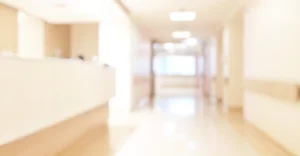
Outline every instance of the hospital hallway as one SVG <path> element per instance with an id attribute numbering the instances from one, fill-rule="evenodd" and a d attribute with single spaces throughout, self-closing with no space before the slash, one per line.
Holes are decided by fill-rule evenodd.
<path id="1" fill-rule="evenodd" d="M 60 154 L 62 156 L 102 156 L 106 155 L 113 156 L 207 156 L 289 156 L 290 154 L 279 147 L 266 136 L 249 124 L 243 121 L 242 113 L 236 112 L 228 112 L 219 104 L 205 98 L 193 95 L 184 95 L 182 96 L 177 94 L 176 96 L 169 95 L 159 96 L 153 99 L 153 103 L 140 108 L 129 115 L 111 115 L 107 136 L 100 135 L 94 131 L 87 133 L 85 139 L 72 147 L 65 152 Z M 86 138 L 91 138 L 88 142 Z"/>
<path id="2" fill-rule="evenodd" d="M 300 156 L 300 73 L 296 67 L 300 67 L 300 0 L 0 0 L 0 156 Z"/>

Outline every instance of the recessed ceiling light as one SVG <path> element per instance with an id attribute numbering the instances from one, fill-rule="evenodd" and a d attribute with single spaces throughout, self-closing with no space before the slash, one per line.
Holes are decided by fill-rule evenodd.
<path id="1" fill-rule="evenodd" d="M 171 13 L 169 19 L 170 17 L 170 20 L 175 22 L 178 21 L 194 21 L 196 18 L 196 12 L 188 11 L 181 11 L 177 12 L 173 12 Z"/>
<path id="2" fill-rule="evenodd" d="M 191 36 L 191 32 L 187 31 L 174 31 L 176 32 L 172 32 L 172 37 L 176 39 L 178 39 L 187 38 Z"/>

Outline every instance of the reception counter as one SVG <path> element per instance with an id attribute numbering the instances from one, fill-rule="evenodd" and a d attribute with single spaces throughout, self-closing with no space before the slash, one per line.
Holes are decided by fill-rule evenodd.
<path id="1" fill-rule="evenodd" d="M 0 57 L 0 70 L 1 74 L 0 79 L 0 137 L 0 155 L 17 155 L 17 153 L 8 153 L 13 148 L 20 151 L 27 149 L 27 153 L 20 155 L 50 155 L 42 152 L 57 152 L 61 147 L 66 146 L 89 128 L 103 124 L 106 124 L 107 116 L 107 104 L 110 98 L 114 97 L 114 69 L 110 68 L 106 68 L 92 63 L 87 63 L 77 60 L 36 59 L 25 59 L 14 57 Z M 37 151 L 28 152 L 29 146 L 34 146 L 47 143 L 47 147 L 40 146 L 32 149 L 41 148 Z M 9 146 L 14 143 L 19 146 Z"/>

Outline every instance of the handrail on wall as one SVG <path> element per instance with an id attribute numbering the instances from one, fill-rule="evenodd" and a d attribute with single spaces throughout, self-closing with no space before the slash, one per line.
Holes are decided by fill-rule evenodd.
<path id="1" fill-rule="evenodd" d="M 268 95 L 282 100 L 286 100 L 290 101 L 295 102 L 300 100 L 300 85 L 298 84 L 291 83 L 285 82 L 276 81 L 256 80 L 246 80 L 245 83 L 245 89 L 248 90 L 259 93 Z"/>

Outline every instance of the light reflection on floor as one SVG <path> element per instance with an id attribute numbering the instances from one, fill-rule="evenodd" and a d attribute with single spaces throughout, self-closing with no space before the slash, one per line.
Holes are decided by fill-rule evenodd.
<path id="1" fill-rule="evenodd" d="M 126 122 L 128 123 L 133 121 L 137 126 L 135 130 L 129 138 L 118 151 L 115 156 L 266 156 L 287 156 L 275 148 L 277 147 L 268 148 L 264 146 L 264 142 L 256 141 L 256 146 L 262 147 L 266 149 L 265 151 L 259 151 L 250 143 L 248 138 L 259 140 L 259 136 L 248 132 L 246 127 L 244 127 L 241 115 L 230 117 L 224 113 L 224 109 L 219 105 L 206 99 L 193 96 L 165 96 L 155 98 L 153 101 L 152 107 L 133 113 L 131 117 Z"/>
<path id="2" fill-rule="evenodd" d="M 154 111 L 160 112 L 163 113 L 170 113 L 175 115 L 184 116 L 192 116 L 196 115 L 196 103 L 197 105 L 196 99 L 191 96 L 192 97 L 180 96 L 176 96 L 174 97 L 156 98 L 154 100 Z"/>
<path id="3" fill-rule="evenodd" d="M 204 102 L 199 102 L 197 97 L 189 96 L 178 96 L 174 97 L 170 96 L 171 97 L 159 97 L 154 100 L 153 112 L 149 114 L 149 119 L 142 122 L 120 150 L 116 156 L 172 156 L 182 156 L 186 155 L 191 156 L 197 156 L 201 155 L 208 156 L 218 156 L 216 155 L 225 156 L 241 156 L 242 153 L 247 153 L 243 155 L 248 156 L 247 152 L 251 156 L 259 155 L 236 134 L 234 132 L 228 125 L 222 121 L 216 121 L 214 117 L 210 118 L 209 115 L 214 115 L 209 107 L 204 106 Z M 198 113 L 203 113 L 207 108 L 207 116 L 205 115 L 198 116 Z M 216 122 L 220 125 L 224 124 L 226 125 L 217 127 Z"/>

